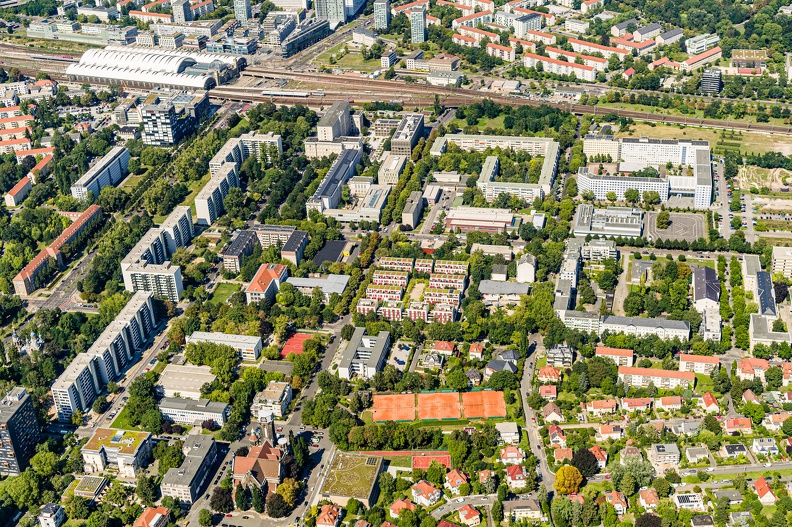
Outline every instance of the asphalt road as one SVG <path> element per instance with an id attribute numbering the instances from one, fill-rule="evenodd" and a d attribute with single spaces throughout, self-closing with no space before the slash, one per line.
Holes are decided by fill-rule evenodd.
<path id="1" fill-rule="evenodd" d="M 540 410 L 529 408 L 527 401 L 528 394 L 532 392 L 532 382 L 536 361 L 540 354 L 540 350 L 544 353 L 544 348 L 539 339 L 538 335 L 534 334 L 529 337 L 531 341 L 535 342 L 526 360 L 526 364 L 523 369 L 523 377 L 521 381 L 521 393 L 523 400 L 523 407 L 526 420 L 525 429 L 527 431 L 531 450 L 536 455 L 539 462 L 539 469 L 538 471 L 542 478 L 542 483 L 547 487 L 548 491 L 552 491 L 555 479 L 554 474 L 550 471 L 542 439 L 539 434 L 536 416 Z"/>
<path id="2" fill-rule="evenodd" d="M 459 509 L 465 505 L 469 505 L 473 507 L 484 507 L 489 508 L 497 498 L 497 494 L 493 494 L 491 495 L 471 495 L 464 497 L 454 498 L 431 512 L 431 516 L 438 520 L 443 516 L 451 512 Z M 489 519 L 491 515 L 488 514 Z"/>

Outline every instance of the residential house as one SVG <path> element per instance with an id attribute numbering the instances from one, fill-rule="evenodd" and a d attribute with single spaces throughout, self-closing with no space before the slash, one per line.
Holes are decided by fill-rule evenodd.
<path id="1" fill-rule="evenodd" d="M 642 454 L 641 450 L 634 446 L 628 445 L 620 451 L 619 455 L 620 459 L 620 464 L 624 465 L 629 459 L 634 458 L 642 459 Z"/>
<path id="2" fill-rule="evenodd" d="M 622 515 L 626 513 L 628 506 L 627 501 L 623 493 L 616 491 L 609 491 L 605 493 L 605 498 L 608 503 L 613 506 L 615 510 L 618 515 Z"/>
<path id="3" fill-rule="evenodd" d="M 543 418 L 546 423 L 553 422 L 561 423 L 565 422 L 563 414 L 560 408 L 554 403 L 550 402 L 542 408 L 542 414 Z"/>
<path id="4" fill-rule="evenodd" d="M 753 487 L 758 497 L 760 502 L 765 506 L 770 506 L 774 505 L 777 499 L 772 490 L 771 490 L 764 477 L 761 477 L 754 481 Z"/>
<path id="5" fill-rule="evenodd" d="M 425 507 L 430 507 L 439 501 L 443 493 L 431 484 L 424 480 L 422 480 L 411 487 L 411 491 L 414 502 Z"/>
<path id="6" fill-rule="evenodd" d="M 752 380 L 759 378 L 764 384 L 765 380 L 764 374 L 769 369 L 770 365 L 768 360 L 750 357 L 746 358 L 742 358 L 738 363 L 736 375 L 740 380 Z"/>
<path id="7" fill-rule="evenodd" d="M 540 369 L 537 375 L 537 380 L 541 383 L 558 383 L 561 379 L 561 370 L 552 366 L 545 366 Z"/>
<path id="8" fill-rule="evenodd" d="M 508 362 L 515 366 L 516 366 L 520 358 L 520 354 L 513 350 L 504 350 L 498 354 L 498 359 Z"/>
<path id="9" fill-rule="evenodd" d="M 468 378 L 469 386 L 473 387 L 478 386 L 481 384 L 483 376 L 478 370 L 470 369 L 465 372 L 465 374 Z"/>
<path id="10" fill-rule="evenodd" d="M 681 410 L 683 402 L 682 396 L 666 396 L 658 399 L 656 406 L 659 410 L 660 409 L 671 412 Z"/>
<path id="11" fill-rule="evenodd" d="M 171 515 L 171 509 L 162 506 L 156 507 L 146 508 L 133 524 L 133 527 L 164 527 L 169 523 Z M 47 527 L 43 524 L 42 522 L 42 527 Z"/>
<path id="12" fill-rule="evenodd" d="M 484 371 L 484 380 L 488 381 L 491 376 L 495 373 L 500 372 L 504 372 L 517 373 L 517 369 L 515 365 L 505 361 L 497 359 L 493 359 L 486 364 Z"/>
<path id="13" fill-rule="evenodd" d="M 319 510 L 316 520 L 316 527 L 337 527 L 340 525 L 341 515 L 343 510 L 342 508 L 332 504 L 323 505 Z"/>
<path id="14" fill-rule="evenodd" d="M 595 440 L 598 442 L 603 442 L 608 440 L 612 440 L 616 441 L 620 440 L 624 436 L 624 432 L 623 428 L 619 425 L 615 424 L 601 424 L 599 427 L 595 436 Z"/>
<path id="15" fill-rule="evenodd" d="M 678 354 L 679 366 L 679 371 L 693 372 L 708 375 L 719 365 L 719 361 L 718 357 L 687 354 Z"/>
<path id="16" fill-rule="evenodd" d="M 520 465 L 509 465 L 506 470 L 506 481 L 510 489 L 523 489 L 527 485 L 524 468 Z"/>
<path id="17" fill-rule="evenodd" d="M 741 526 L 745 526 L 750 525 L 753 521 L 753 517 L 751 512 L 747 511 L 738 511 L 729 513 L 729 517 L 728 524 L 730 527 Z"/>
<path id="18" fill-rule="evenodd" d="M 685 456 L 690 464 L 695 464 L 709 460 L 709 452 L 708 448 L 704 447 L 689 447 L 685 449 Z"/>
<path id="19" fill-rule="evenodd" d="M 719 413 L 719 406 L 715 397 L 711 392 L 705 392 L 701 399 L 701 404 L 706 413 Z"/>
<path id="20" fill-rule="evenodd" d="M 696 515 L 691 518 L 691 527 L 714 527 L 714 522 L 712 516 L 708 515 Z"/>
<path id="21" fill-rule="evenodd" d="M 673 496 L 673 502 L 678 509 L 683 509 L 703 511 L 705 510 L 704 502 L 701 494 L 695 493 L 678 493 Z"/>
<path id="22" fill-rule="evenodd" d="M 472 527 L 481 524 L 481 514 L 474 508 L 470 504 L 465 504 L 457 511 L 459 515 L 462 524 L 468 527 Z"/>
<path id="23" fill-rule="evenodd" d="M 761 405 L 761 402 L 754 392 L 752 390 L 748 389 L 743 394 L 742 398 L 744 403 L 752 403 Z"/>
<path id="24" fill-rule="evenodd" d="M 559 367 L 567 368 L 572 366 L 574 355 L 574 350 L 569 346 L 555 344 L 546 352 L 547 360 L 547 364 Z"/>
<path id="25" fill-rule="evenodd" d="M 581 409 L 592 415 L 597 416 L 616 414 L 617 404 L 616 400 L 612 399 L 610 400 L 599 400 L 589 401 L 585 403 L 581 403 Z"/>
<path id="26" fill-rule="evenodd" d="M 607 465 L 608 455 L 607 451 L 602 448 L 598 445 L 595 445 L 588 449 L 594 456 L 597 460 L 598 466 L 601 470 L 605 469 Z"/>
<path id="27" fill-rule="evenodd" d="M 417 507 L 410 499 L 403 499 L 399 498 L 393 503 L 389 509 L 389 514 L 391 518 L 398 519 L 398 518 L 403 510 L 415 511 Z"/>
<path id="28" fill-rule="evenodd" d="M 447 341 L 435 341 L 431 349 L 432 352 L 439 353 L 444 355 L 449 356 L 453 355 L 455 348 L 455 344 L 451 342 Z"/>
<path id="29" fill-rule="evenodd" d="M 736 432 L 741 432 L 742 434 L 749 435 L 752 433 L 752 423 L 751 419 L 743 417 L 736 418 L 729 418 L 724 420 L 724 431 L 728 434 L 732 434 Z"/>
<path id="30" fill-rule="evenodd" d="M 771 456 L 776 455 L 780 452 L 774 438 L 757 438 L 753 440 L 751 450 L 757 455 Z"/>
<path id="31" fill-rule="evenodd" d="M 469 358 L 473 360 L 477 360 L 482 361 L 483 357 L 484 346 L 480 343 L 471 343 L 469 349 Z"/>
<path id="32" fill-rule="evenodd" d="M 628 412 L 638 411 L 638 412 L 650 410 L 653 402 L 651 398 L 645 398 L 621 398 L 621 408 Z"/>
<path id="33" fill-rule="evenodd" d="M 519 443 L 520 439 L 519 426 L 513 422 L 500 422 L 495 425 L 496 430 L 501 440 L 505 444 L 511 444 L 515 445 Z"/>
<path id="34" fill-rule="evenodd" d="M 673 443 L 665 444 L 652 444 L 648 450 L 647 458 L 654 467 L 657 473 L 662 473 L 668 468 L 674 469 L 679 466 L 680 458 L 680 453 L 677 445 Z"/>
<path id="35" fill-rule="evenodd" d="M 654 510 L 659 503 L 660 499 L 659 495 L 654 488 L 649 488 L 644 490 L 639 491 L 639 496 L 638 500 L 640 506 L 647 510 Z"/>
<path id="36" fill-rule="evenodd" d="M 723 497 L 727 498 L 729 505 L 737 505 L 741 504 L 744 500 L 742 494 L 738 490 L 734 489 L 726 489 L 724 490 L 715 490 L 713 493 L 716 501 Z"/>
<path id="37" fill-rule="evenodd" d="M 506 465 L 521 464 L 525 458 L 524 452 L 520 449 L 514 446 L 508 445 L 501 450 L 500 455 L 500 462 Z"/>
<path id="38" fill-rule="evenodd" d="M 563 448 L 566 447 L 566 437 L 562 429 L 556 424 L 552 424 L 548 429 L 548 436 L 551 447 L 559 447 Z"/>
<path id="39" fill-rule="evenodd" d="M 534 499 L 513 499 L 503 502 L 504 516 L 514 522 L 522 520 L 527 520 L 533 522 L 538 522 L 542 520 L 542 510 L 540 504 Z"/>
<path id="40" fill-rule="evenodd" d="M 726 444 L 721 447 L 719 453 L 722 458 L 735 459 L 742 455 L 742 456 L 747 457 L 748 451 L 744 444 L 738 443 L 736 444 Z"/>
<path id="41" fill-rule="evenodd" d="M 549 401 L 554 401 L 557 397 L 557 385 L 543 385 L 539 387 L 539 393 L 540 397 Z"/>
<path id="42" fill-rule="evenodd" d="M 782 426 L 784 421 L 789 418 L 792 414 L 785 412 L 779 413 L 773 413 L 768 415 L 767 414 L 762 423 L 765 428 L 770 431 L 779 431 Z"/>
<path id="43" fill-rule="evenodd" d="M 451 469 L 446 475 L 446 480 L 444 486 L 454 495 L 459 495 L 461 486 L 468 483 L 468 479 L 465 474 L 455 469 Z"/>
<path id="44" fill-rule="evenodd" d="M 573 456 L 573 450 L 570 448 L 557 448 L 553 450 L 555 462 L 560 463 L 566 460 L 571 460 Z"/>

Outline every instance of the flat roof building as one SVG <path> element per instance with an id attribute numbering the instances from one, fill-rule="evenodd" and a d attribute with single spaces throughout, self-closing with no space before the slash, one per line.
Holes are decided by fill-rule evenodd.
<path id="1" fill-rule="evenodd" d="M 424 118 L 423 114 L 411 114 L 403 117 L 394 134 L 391 140 L 391 154 L 398 155 L 410 156 L 413 149 L 424 134 Z"/>
<path id="2" fill-rule="evenodd" d="M 275 417 L 282 417 L 286 414 L 292 399 L 292 389 L 290 383 L 284 382 L 270 381 L 265 390 L 255 395 L 251 409 L 251 413 L 254 418 L 261 422 L 268 421 Z"/>
<path id="3" fill-rule="evenodd" d="M 308 233 L 305 231 L 296 230 L 291 234 L 281 248 L 281 258 L 289 261 L 295 265 L 299 265 L 303 258 L 304 251 L 309 242 Z"/>
<path id="4" fill-rule="evenodd" d="M 191 504 L 196 500 L 216 458 L 217 450 L 215 440 L 211 435 L 188 435 L 183 446 L 184 460 L 178 468 L 170 468 L 162 479 L 160 487 L 162 495 L 179 499 L 183 503 Z"/>
<path id="5" fill-rule="evenodd" d="M 322 214 L 327 209 L 335 209 L 340 201 L 342 187 L 356 172 L 356 168 L 360 161 L 362 154 L 361 150 L 357 149 L 344 149 L 336 159 L 312 196 L 306 203 L 306 207 L 308 214 L 312 210 L 316 210 Z"/>
<path id="6" fill-rule="evenodd" d="M 365 328 L 356 328 L 342 355 L 338 370 L 339 378 L 350 379 L 356 375 L 363 378 L 372 378 L 376 372 L 383 368 L 390 346 L 390 332 L 382 331 L 376 336 L 367 336 Z"/>
<path id="7" fill-rule="evenodd" d="M 117 467 L 119 475 L 126 478 L 136 478 L 136 471 L 146 466 L 151 456 L 151 434 L 147 432 L 139 432 L 107 428 L 97 428 L 89 440 L 81 449 L 85 473 L 103 472 L 110 465 Z"/>
<path id="8" fill-rule="evenodd" d="M 609 207 L 605 209 L 596 209 L 590 204 L 579 204 L 577 210 L 573 228 L 575 237 L 596 236 L 615 237 L 619 236 L 626 237 L 640 237 L 643 230 L 643 213 L 639 208 Z"/>
<path id="9" fill-rule="evenodd" d="M 118 146 L 113 148 L 99 160 L 81 177 L 71 186 L 71 193 L 74 198 L 82 200 L 88 196 L 88 192 L 92 193 L 94 199 L 98 199 L 100 192 L 103 187 L 111 185 L 114 186 L 121 182 L 128 172 L 128 165 L 130 157 L 130 153 L 126 148 Z"/>
<path id="10" fill-rule="evenodd" d="M 181 365 L 168 364 L 162 372 L 156 386 L 156 390 L 161 396 L 172 398 L 177 397 L 196 400 L 201 398 L 201 387 L 205 384 L 210 384 L 216 380 L 216 376 L 212 374 L 210 366 Z"/>
<path id="11" fill-rule="evenodd" d="M 30 396 L 24 387 L 13 387 L 0 401 L 0 475 L 7 476 L 17 476 L 26 469 L 30 459 L 36 452 L 36 446 L 41 439 L 38 422 Z"/>
<path id="12" fill-rule="evenodd" d="M 186 344 L 211 343 L 228 346 L 234 349 L 242 360 L 247 361 L 255 361 L 259 358 L 263 345 L 261 337 L 221 333 L 219 332 L 207 332 L 197 331 L 186 337 Z"/>
<path id="13" fill-rule="evenodd" d="M 174 398 L 164 397 L 159 404 L 159 409 L 165 419 L 177 424 L 194 425 L 199 426 L 205 421 L 212 421 L 221 427 L 225 424 L 226 420 L 230 414 L 231 408 L 228 403 L 220 402 L 215 402 L 204 399 L 193 400 L 193 399 Z"/>
<path id="14" fill-rule="evenodd" d="M 331 295 L 334 293 L 342 295 L 346 287 L 350 277 L 347 275 L 330 274 L 322 277 L 290 277 L 285 281 L 290 284 L 305 295 L 311 295 L 314 289 L 318 287 L 323 293 L 325 298 L 325 302 L 329 301 Z"/>
<path id="15" fill-rule="evenodd" d="M 519 221 L 509 209 L 476 208 L 465 206 L 451 208 L 445 218 L 445 228 L 450 232 L 469 232 L 476 231 L 487 232 L 493 234 L 501 233 L 512 230 L 519 227 Z"/>
<path id="16" fill-rule="evenodd" d="M 223 253 L 223 266 L 224 270 L 234 273 L 240 273 L 242 262 L 242 258 L 251 254 L 258 243 L 258 238 L 255 232 L 248 230 L 243 230 L 235 237 L 228 248 Z"/>
<path id="17" fill-rule="evenodd" d="M 772 273 L 781 273 L 785 278 L 792 279 L 792 248 L 776 246 L 772 248 Z"/>

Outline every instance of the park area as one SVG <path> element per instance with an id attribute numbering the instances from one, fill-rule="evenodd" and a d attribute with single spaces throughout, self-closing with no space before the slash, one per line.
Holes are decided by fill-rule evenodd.
<path id="1" fill-rule="evenodd" d="M 768 152 L 779 152 L 786 156 L 792 155 L 792 137 L 766 134 L 691 127 L 681 127 L 673 125 L 640 122 L 631 125 L 624 131 L 620 131 L 614 135 L 618 137 L 647 137 L 661 139 L 684 139 L 709 141 L 711 149 L 716 153 L 722 153 L 726 150 L 737 151 L 744 153 L 762 154 Z"/>
<path id="2" fill-rule="evenodd" d="M 446 421 L 463 419 L 482 419 L 505 418 L 507 414 L 503 391 L 477 391 L 464 393 L 454 392 L 442 392 L 411 394 L 375 395 L 373 399 L 372 422 L 394 421 L 399 422 L 413 422 L 416 418 L 416 409 L 418 421 Z"/>
<path id="3" fill-rule="evenodd" d="M 792 181 L 792 172 L 781 168 L 769 169 L 751 165 L 741 167 L 738 176 L 740 188 L 744 190 L 759 191 L 764 187 L 773 192 L 778 192 L 789 191 L 789 186 Z"/>

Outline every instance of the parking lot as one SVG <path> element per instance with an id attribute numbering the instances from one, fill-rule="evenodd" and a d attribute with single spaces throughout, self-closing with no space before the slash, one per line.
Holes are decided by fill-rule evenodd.
<path id="1" fill-rule="evenodd" d="M 685 241 L 691 242 L 706 237 L 706 230 L 704 217 L 700 214 L 684 213 L 671 213 L 669 227 L 664 230 L 657 229 L 657 220 L 658 212 L 647 212 L 645 222 L 645 236 L 650 240 L 656 240 L 660 239 L 664 240 Z"/>
<path id="2" fill-rule="evenodd" d="M 389 358 L 388 359 L 387 363 L 394 366 L 400 371 L 404 371 L 407 365 L 407 362 L 409 358 L 411 347 L 406 342 L 398 341 L 393 347 Z"/>

